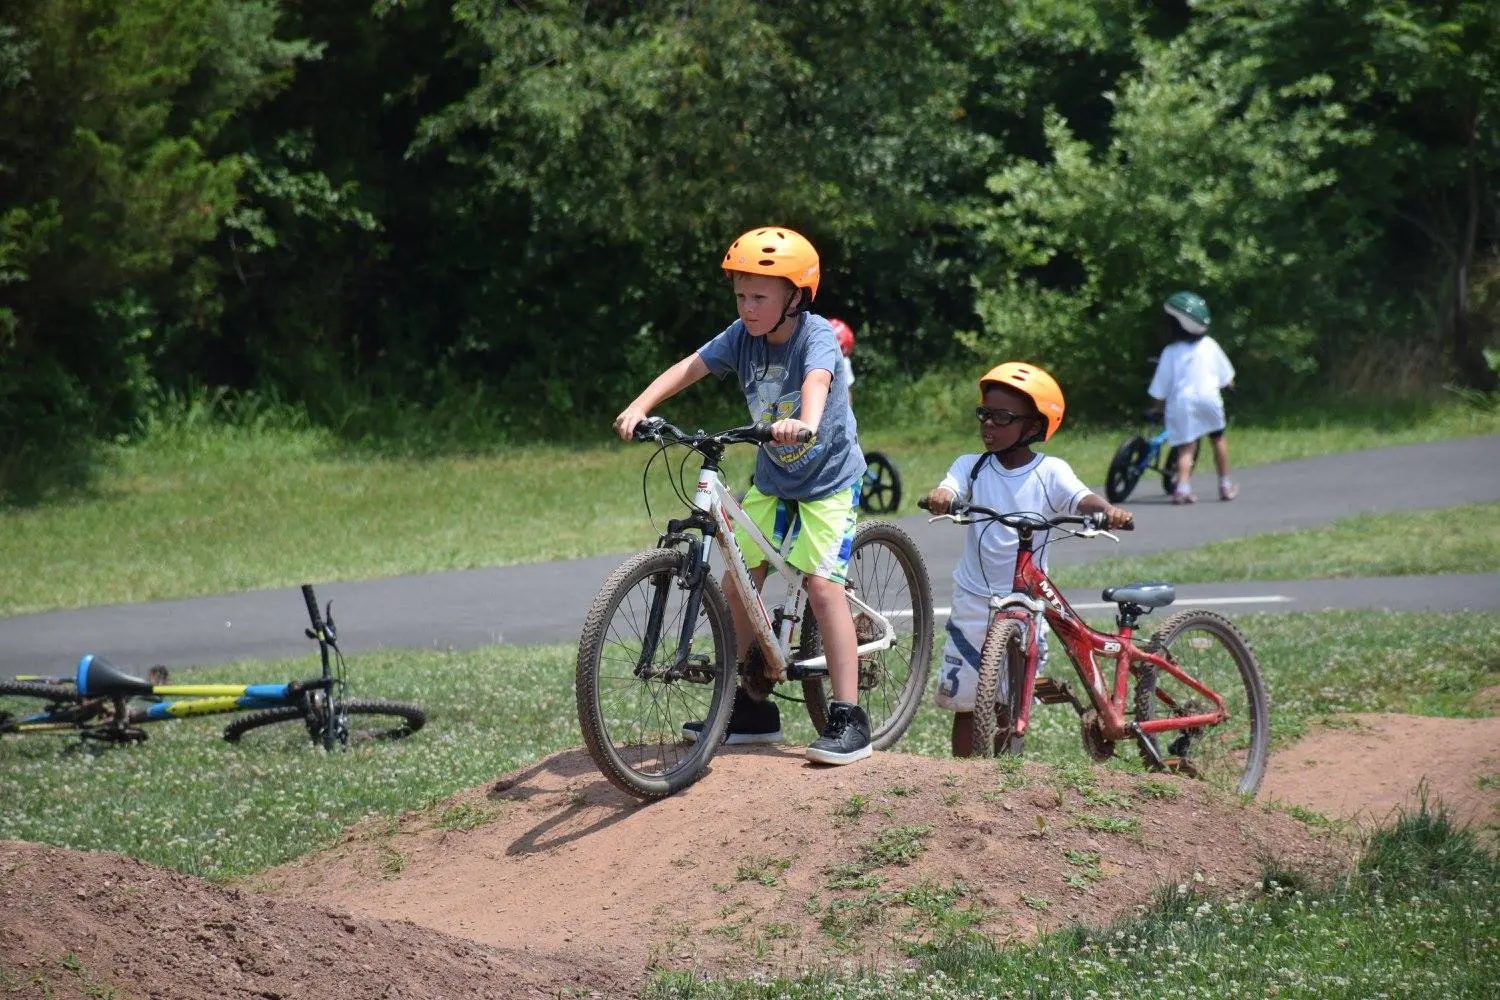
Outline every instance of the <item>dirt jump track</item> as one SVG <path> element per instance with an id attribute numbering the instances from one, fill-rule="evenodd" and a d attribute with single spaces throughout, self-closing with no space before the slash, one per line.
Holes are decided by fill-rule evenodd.
<path id="1" fill-rule="evenodd" d="M 1183 880 L 1223 893 L 1255 884 L 1268 860 L 1315 874 L 1335 872 L 1352 855 L 1357 823 L 1380 820 L 1424 788 L 1465 822 L 1493 831 L 1500 816 L 1500 718 L 1444 719 L 1382 715 L 1342 718 L 1275 756 L 1257 804 L 1244 807 L 1189 781 L 1095 769 L 1091 778 L 1069 780 L 1034 762 L 1003 776 L 993 762 L 940 760 L 890 753 L 842 770 L 809 768 L 792 749 L 724 750 L 705 779 L 677 797 L 643 807 L 605 783 L 582 750 L 565 751 L 421 813 L 355 828 L 330 850 L 272 870 L 251 884 L 226 888 L 123 857 L 0 842 L 0 996 L 204 998 L 348 998 L 633 996 L 656 967 L 737 974 L 907 962 L 907 946 L 944 932 L 938 912 L 999 941 L 1022 941 L 1075 922 L 1098 924 L 1135 912 L 1164 885 Z M 1330 826 L 1305 823 L 1268 803 L 1294 805 L 1355 822 Z"/>

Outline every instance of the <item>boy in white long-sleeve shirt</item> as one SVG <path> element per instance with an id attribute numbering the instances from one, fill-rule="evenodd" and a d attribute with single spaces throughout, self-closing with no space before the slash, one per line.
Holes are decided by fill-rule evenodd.
<path id="1" fill-rule="evenodd" d="M 1228 449 L 1224 435 L 1226 420 L 1221 389 L 1231 386 L 1235 374 L 1233 366 L 1217 342 L 1206 334 L 1212 318 L 1204 298 L 1192 292 L 1180 291 L 1170 296 L 1165 303 L 1169 333 L 1174 338 L 1162 353 L 1147 393 L 1164 406 L 1168 445 L 1176 450 L 1177 478 L 1172 504 L 1176 505 L 1196 503 L 1190 480 L 1200 437 L 1210 438 L 1219 479 L 1219 496 L 1222 501 L 1234 500 L 1240 489 L 1230 480 Z"/>

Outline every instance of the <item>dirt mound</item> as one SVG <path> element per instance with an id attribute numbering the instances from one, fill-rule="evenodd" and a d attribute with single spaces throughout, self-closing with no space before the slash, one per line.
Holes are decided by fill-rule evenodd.
<path id="1" fill-rule="evenodd" d="M 1411 809 L 1423 792 L 1446 807 L 1459 823 L 1472 827 L 1482 838 L 1494 844 L 1500 831 L 1500 717 L 1457 719 L 1394 714 L 1361 714 L 1336 717 L 1325 721 L 1298 744 L 1274 756 L 1259 795 L 1260 800 L 1296 805 L 1366 827 L 1388 820 L 1398 809 Z"/>
<path id="2" fill-rule="evenodd" d="M 9 998 L 90 998 L 125 995 L 165 1000 L 319 998 L 555 997 L 558 990 L 585 982 L 609 994 L 627 992 L 626 975 L 610 961 L 582 969 L 560 959 L 485 946 L 421 927 L 353 916 L 316 906 L 218 886 L 116 854 L 78 852 L 13 841 L 0 841 L 0 993 Z"/>
<path id="3" fill-rule="evenodd" d="M 883 754 L 853 768 L 808 768 L 793 750 L 728 750 L 703 780 L 680 796 L 644 807 L 605 783 L 582 750 L 568 751 L 422 812 L 352 830 L 335 849 L 267 873 L 250 887 L 225 888 L 119 856 L 0 842 L 0 987 L 9 996 L 89 997 L 121 992 L 154 997 L 403 997 L 632 995 L 652 967 L 739 973 L 906 961 L 907 945 L 973 932 L 1016 941 L 1074 921 L 1101 924 L 1146 904 L 1163 884 L 1187 880 L 1225 892 L 1256 882 L 1267 858 L 1305 871 L 1334 870 L 1350 857 L 1351 840 L 1261 805 L 1244 807 L 1188 781 L 1120 774 Z M 1397 716 L 1354 716 L 1314 730 L 1306 741 L 1274 756 L 1260 802 L 1280 801 L 1341 818 L 1383 818 L 1422 782 L 1467 822 L 1494 825 L 1500 800 L 1500 719 L 1451 720 Z"/>
<path id="4" fill-rule="evenodd" d="M 1307 871 L 1339 864 L 1348 846 L 1316 835 L 1284 813 L 1240 805 L 1187 780 L 1141 777 L 1083 768 L 1070 777 L 1031 762 L 1009 775 L 989 761 L 951 761 L 888 753 L 847 769 L 813 769 L 792 750 L 760 749 L 721 752 L 708 776 L 677 797 L 643 807 L 605 782 L 582 750 L 559 753 L 487 789 L 474 790 L 423 814 L 353 832 L 332 852 L 267 874 L 284 896 L 322 900 L 363 914 L 405 920 L 475 941 L 553 955 L 610 956 L 638 969 L 673 968 L 737 972 L 904 960 L 908 944 L 970 931 L 1009 941 L 1078 921 L 1102 923 L 1145 904 L 1164 883 L 1191 879 L 1226 891 L 1257 882 L 1268 857 Z"/>

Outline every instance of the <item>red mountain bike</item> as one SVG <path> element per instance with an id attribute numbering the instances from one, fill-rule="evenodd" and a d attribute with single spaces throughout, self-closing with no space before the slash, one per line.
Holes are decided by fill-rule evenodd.
<path id="1" fill-rule="evenodd" d="M 1262 780 L 1268 748 L 1267 700 L 1259 669 L 1246 639 L 1229 619 L 1208 610 L 1185 610 L 1166 619 L 1148 641 L 1137 644 L 1133 637 L 1138 618 L 1175 601 L 1175 590 L 1169 583 L 1142 583 L 1104 589 L 1102 599 L 1118 603 L 1117 632 L 1096 631 L 1084 622 L 1043 572 L 1033 555 L 1034 534 L 1057 529 L 1079 537 L 1115 537 L 1100 528 L 1102 519 L 1094 515 L 1046 517 L 1030 512 L 1004 513 L 955 501 L 942 517 L 963 525 L 992 520 L 1014 529 L 1019 537 L 1012 594 L 990 598 L 991 617 L 981 651 L 976 705 L 996 704 L 996 712 L 974 712 L 973 743 L 976 753 L 1020 753 L 1033 699 L 1050 704 L 1070 703 L 1079 714 L 1083 746 L 1097 761 L 1112 757 L 1117 742 L 1132 738 L 1149 770 L 1182 772 L 1243 796 L 1253 796 Z M 1086 706 L 1065 682 L 1039 676 L 1039 636 L 1044 623 L 1052 629 L 1072 661 L 1088 700 Z M 1178 733 L 1163 753 L 1156 736 L 1169 730 Z M 1112 690 L 1097 660 L 1114 663 Z M 1127 686 L 1134 679 L 1133 699 L 1127 711 Z"/>

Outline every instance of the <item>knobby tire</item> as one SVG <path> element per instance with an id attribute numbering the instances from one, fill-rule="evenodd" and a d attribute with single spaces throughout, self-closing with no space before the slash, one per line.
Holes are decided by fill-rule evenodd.
<path id="1" fill-rule="evenodd" d="M 343 703 L 343 710 L 349 717 L 348 741 L 350 745 L 374 740 L 403 738 L 421 729 L 426 723 L 425 713 L 415 705 L 381 699 L 352 699 Z M 238 742 L 247 733 L 257 729 L 289 722 L 306 723 L 306 713 L 294 705 L 251 712 L 238 718 L 226 726 L 222 737 L 230 743 Z M 326 746 L 322 726 L 314 724 L 308 733 L 315 743 Z M 382 720 L 374 726 L 360 725 L 357 719 L 376 718 Z"/>
<path id="2" fill-rule="evenodd" d="M 687 592 L 679 586 L 686 556 L 677 549 L 655 549 L 637 553 L 611 574 L 590 606 L 581 635 L 576 670 L 577 708 L 585 745 L 602 774 L 623 791 L 645 799 L 660 799 L 686 787 L 701 777 L 725 737 L 734 699 L 734 625 L 725 597 L 713 576 L 705 576 L 691 649 L 698 665 L 690 676 L 641 676 L 638 667 L 644 658 L 649 673 L 671 670 L 680 642 Z M 645 627 L 658 587 L 665 587 L 666 609 L 654 649 L 644 650 Z M 682 738 L 682 723 L 702 720 L 703 736 L 691 741 Z M 706 623 L 707 635 L 697 632 Z"/>
<path id="3" fill-rule="evenodd" d="M 1210 784 L 1246 797 L 1253 797 L 1263 779 L 1269 743 L 1268 701 L 1261 675 L 1248 641 L 1228 618 L 1207 610 L 1184 610 L 1163 621 L 1144 648 L 1169 660 L 1223 698 L 1230 717 L 1218 725 L 1192 731 L 1168 731 L 1146 737 L 1163 757 L 1176 760 L 1182 748 L 1197 777 Z M 1211 703 L 1175 678 L 1159 669 L 1137 673 L 1135 705 L 1137 722 L 1164 717 Z M 1173 710 L 1165 699 L 1170 697 L 1179 707 Z"/>
<path id="4" fill-rule="evenodd" d="M 852 544 L 847 581 L 860 598 L 881 612 L 909 609 L 890 606 L 897 603 L 909 603 L 910 618 L 892 618 L 898 641 L 891 648 L 868 655 L 860 665 L 859 704 L 870 718 L 872 748 L 885 751 L 904 735 L 921 704 L 931 663 L 934 626 L 930 579 L 920 550 L 904 531 L 890 522 L 871 521 L 860 524 Z M 827 676 L 803 679 L 804 700 L 814 728 L 821 733 L 827 723 L 832 684 Z M 824 652 L 818 622 L 809 607 L 805 612 L 797 660 L 813 657 Z M 899 573 L 906 598 L 894 578 Z"/>
<path id="5" fill-rule="evenodd" d="M 972 755 L 979 757 L 989 757 L 999 754 L 1021 754 L 1022 738 L 1015 733 L 1026 672 L 1026 632 L 1021 622 L 1011 618 L 995 617 L 989 625 L 981 651 L 972 723 Z M 999 697 L 1001 678 L 1006 678 L 1007 694 L 1003 702 Z"/>

